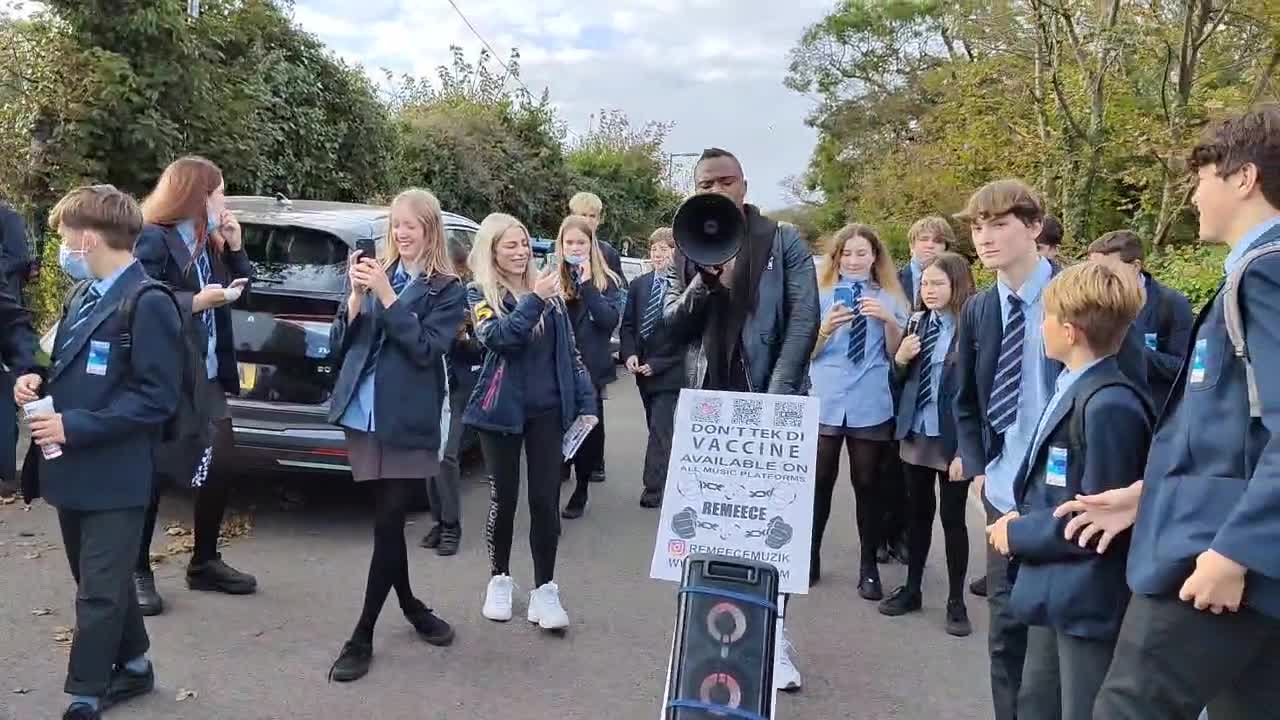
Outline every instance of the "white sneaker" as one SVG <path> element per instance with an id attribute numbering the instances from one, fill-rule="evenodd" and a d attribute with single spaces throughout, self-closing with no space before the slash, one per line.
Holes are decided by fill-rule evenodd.
<path id="1" fill-rule="evenodd" d="M 563 629 L 569 627 L 569 618 L 560 601 L 558 586 L 553 582 L 549 582 L 531 592 L 528 609 L 528 621 L 539 625 L 542 629 L 549 630 Z"/>
<path id="2" fill-rule="evenodd" d="M 492 577 L 488 584 L 482 613 L 485 618 L 503 623 L 512 619 L 513 592 L 514 584 L 512 578 L 508 575 L 497 575 Z"/>
<path id="3" fill-rule="evenodd" d="M 774 682 L 776 689 L 784 691 L 794 691 L 800 689 L 802 685 L 801 675 L 792 660 L 791 655 L 794 648 L 788 638 L 784 629 L 776 634 L 775 651 Z"/>

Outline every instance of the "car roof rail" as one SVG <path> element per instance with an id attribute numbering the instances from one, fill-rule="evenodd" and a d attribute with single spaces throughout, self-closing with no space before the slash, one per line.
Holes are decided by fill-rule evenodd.
<path id="1" fill-rule="evenodd" d="M 281 192 L 276 192 L 274 195 L 276 201 L 278 205 L 282 205 L 286 207 L 292 207 L 292 201 Z"/>

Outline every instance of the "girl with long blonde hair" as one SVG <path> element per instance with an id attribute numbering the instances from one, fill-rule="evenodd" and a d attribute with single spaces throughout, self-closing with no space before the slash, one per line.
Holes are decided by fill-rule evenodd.
<path id="1" fill-rule="evenodd" d="M 847 449 L 856 500 L 856 516 L 861 548 L 859 592 L 864 599 L 878 601 L 883 597 L 875 554 L 881 542 L 883 509 L 879 484 L 882 457 L 892 447 L 895 411 L 890 383 L 891 360 L 900 343 L 910 311 L 891 258 L 874 229 L 862 224 L 849 224 L 830 239 L 819 277 L 819 299 L 822 319 L 810 369 L 813 391 L 821 400 L 811 560 L 811 582 L 821 577 L 820 549 L 839 469 L 842 446 Z"/>
<path id="2" fill-rule="evenodd" d="M 375 502 L 374 541 L 363 608 L 353 632 L 330 670 L 331 679 L 350 682 L 367 674 L 371 663 L 374 627 L 388 594 L 394 588 L 405 617 L 428 644 L 449 645 L 454 631 L 415 596 L 410 585 L 404 529 L 409 504 L 419 488 L 439 472 L 442 410 L 448 394 L 444 359 L 466 314 L 465 292 L 449 257 L 438 200 L 427 190 L 413 189 L 400 193 L 391 204 L 387 236 L 379 258 L 364 257 L 356 250 L 349 263 L 350 294 L 333 322 L 329 354 L 340 367 L 331 398 L 328 421 L 343 428 L 354 480 L 371 484 Z M 405 392 L 413 393 L 413 401 L 405 403 Z"/>
<path id="3" fill-rule="evenodd" d="M 529 233 L 523 224 L 510 215 L 494 214 L 485 218 L 474 240 L 469 262 L 474 278 L 467 291 L 477 337 L 485 349 L 484 363 L 463 420 L 478 431 L 491 482 L 491 505 L 486 529 L 491 573 L 481 614 L 492 621 L 505 622 L 512 618 L 514 583 L 510 574 L 510 556 L 514 519 L 520 492 L 520 462 L 522 451 L 526 460 L 534 582 L 527 609 L 528 620 L 547 630 L 564 630 L 569 624 L 554 577 L 560 524 L 558 516 L 563 437 L 580 418 L 587 429 L 598 422 L 596 393 L 576 346 L 573 329 L 562 296 L 558 267 L 540 274 L 533 266 Z"/>
<path id="4" fill-rule="evenodd" d="M 588 499 L 589 485 L 593 474 L 604 470 L 605 439 L 603 388 L 616 379 L 616 369 L 611 350 L 611 338 L 620 321 L 623 303 L 622 281 L 605 263 L 591 224 L 583 217 L 572 215 L 563 219 L 557 236 L 556 249 L 559 259 L 559 278 L 564 291 L 566 308 L 573 328 L 578 350 L 589 373 L 596 391 L 597 403 L 595 414 L 601 419 L 572 460 L 566 463 L 561 473 L 562 480 L 567 480 L 571 469 L 576 478 L 576 487 L 561 515 L 570 520 L 584 515 Z"/>

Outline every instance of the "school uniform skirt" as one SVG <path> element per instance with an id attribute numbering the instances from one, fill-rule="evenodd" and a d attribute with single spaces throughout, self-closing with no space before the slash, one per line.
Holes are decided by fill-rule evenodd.
<path id="1" fill-rule="evenodd" d="M 425 480 L 439 473 L 439 457 L 437 452 L 424 449 L 406 448 L 388 445 L 378 440 L 374 434 L 348 428 L 344 428 L 350 464 L 355 482 L 360 482 L 388 478 Z"/>

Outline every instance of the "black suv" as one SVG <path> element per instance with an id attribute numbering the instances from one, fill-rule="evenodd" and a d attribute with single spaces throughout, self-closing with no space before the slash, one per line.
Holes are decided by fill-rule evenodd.
<path id="1" fill-rule="evenodd" d="M 298 470 L 349 471 L 343 431 L 325 421 L 337 369 L 329 357 L 329 332 L 332 319 L 349 291 L 346 274 L 347 260 L 359 240 L 373 239 L 381 248 L 387 234 L 389 211 L 388 207 L 332 202 L 293 200 L 281 197 L 228 197 L 228 205 L 242 225 L 245 249 L 256 270 L 252 290 L 232 308 L 241 390 L 239 398 L 229 398 L 234 434 L 230 468 L 253 466 Z M 443 216 L 447 240 L 469 250 L 478 225 L 467 218 L 445 212 Z"/>

